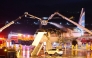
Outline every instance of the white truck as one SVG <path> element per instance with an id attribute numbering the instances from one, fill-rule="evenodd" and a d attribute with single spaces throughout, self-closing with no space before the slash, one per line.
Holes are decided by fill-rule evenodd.
<path id="1" fill-rule="evenodd" d="M 57 55 L 55 56 L 60 55 L 60 57 L 63 53 L 63 50 L 61 49 L 51 49 L 47 51 L 45 51 L 46 56 L 47 55 Z"/>

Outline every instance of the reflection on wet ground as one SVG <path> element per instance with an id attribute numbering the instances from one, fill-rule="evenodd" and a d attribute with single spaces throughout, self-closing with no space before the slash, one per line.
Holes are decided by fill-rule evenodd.
<path id="1" fill-rule="evenodd" d="M 63 57 L 64 57 L 68 58 L 66 57 L 71 58 L 92 58 L 92 52 L 91 51 L 81 50 L 78 51 L 74 50 L 75 51 L 71 50 L 73 51 L 68 50 L 67 51 L 66 50 L 62 56 Z"/>
<path id="2" fill-rule="evenodd" d="M 79 50 L 79 51 L 74 50 L 74 51 L 67 50 L 63 52 L 65 53 L 61 56 L 57 56 L 53 55 L 51 56 L 47 55 L 45 56 L 46 55 L 40 56 L 28 57 L 21 57 L 24 58 L 92 58 L 92 51 Z M 21 58 L 20 56 L 19 58 Z"/>

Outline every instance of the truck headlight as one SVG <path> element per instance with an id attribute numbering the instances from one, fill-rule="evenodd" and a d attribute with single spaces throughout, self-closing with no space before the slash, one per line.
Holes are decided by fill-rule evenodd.
<path id="1" fill-rule="evenodd" d="M 5 53 L 7 50 L 8 49 L 4 49 Z"/>

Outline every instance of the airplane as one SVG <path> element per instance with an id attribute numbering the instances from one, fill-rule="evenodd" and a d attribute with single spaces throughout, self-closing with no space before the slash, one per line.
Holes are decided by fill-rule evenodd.
<path id="1" fill-rule="evenodd" d="M 80 14 L 80 15 L 78 24 L 84 27 L 85 27 L 85 11 L 83 7 Z M 77 35 L 76 38 L 78 36 L 79 37 L 84 35 L 85 31 L 81 28 L 77 26 L 77 27 L 73 29 L 73 34 L 74 36 Z"/>
<path id="2" fill-rule="evenodd" d="M 66 37 L 71 37 L 72 36 L 72 37 L 80 37 L 83 36 L 85 32 L 82 28 L 79 27 L 78 26 L 73 28 L 73 30 L 72 29 L 68 29 L 69 31 L 68 33 L 66 33 Z M 79 21 L 78 24 L 82 26 L 85 27 L 85 11 L 83 7 L 80 14 Z M 59 27 L 59 28 L 63 28 L 64 26 L 62 27 L 61 25 L 54 24 L 52 22 L 50 24 L 53 24 L 55 26 Z M 70 33 L 71 33 L 71 36 L 70 36 Z M 62 16 L 61 16 L 62 17 Z M 70 19 L 70 18 L 69 18 Z M 61 27 L 60 27 L 61 26 Z"/>

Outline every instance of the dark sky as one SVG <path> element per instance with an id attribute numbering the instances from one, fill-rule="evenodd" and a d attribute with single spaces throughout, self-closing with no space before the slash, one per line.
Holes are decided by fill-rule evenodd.
<path id="1" fill-rule="evenodd" d="M 60 11 L 58 12 L 65 14 L 63 15 L 68 15 L 64 12 L 67 11 L 73 12 L 77 11 L 81 11 L 81 8 L 85 8 L 86 14 L 86 22 L 88 23 L 92 23 L 91 19 L 92 21 L 92 1 L 90 0 L 0 0 L 0 21 L 1 19 L 0 23 L 3 22 L 7 21 L 5 20 L 10 20 L 11 21 L 19 17 L 19 16 L 24 14 L 24 12 L 28 12 L 33 15 L 40 17 L 45 16 L 49 16 L 56 11 Z M 78 15 L 79 17 L 79 14 Z"/>
<path id="2" fill-rule="evenodd" d="M 91 4 L 92 6 L 91 0 L 3 0 L 1 1 L 0 2 L 0 20 L 11 20 L 9 19 L 13 20 L 13 19 L 18 17 L 18 16 L 23 14 L 23 13 L 27 11 L 28 12 L 35 15 L 42 16 L 49 14 L 51 14 L 56 11 L 64 11 L 67 10 L 65 11 L 69 10 L 74 11 L 79 10 L 80 11 L 82 7 L 86 9 L 86 12 L 90 15 L 92 15 L 91 13 L 92 13 L 91 9 L 92 10 Z"/>

